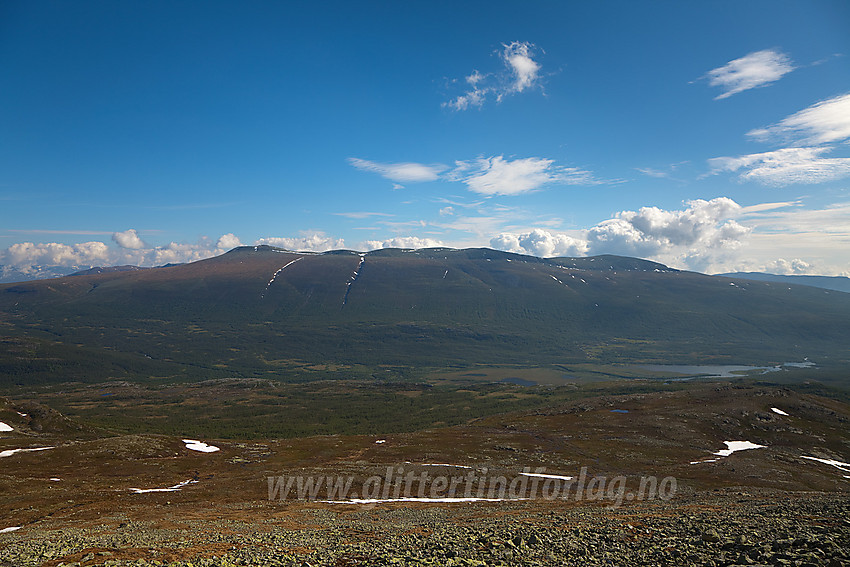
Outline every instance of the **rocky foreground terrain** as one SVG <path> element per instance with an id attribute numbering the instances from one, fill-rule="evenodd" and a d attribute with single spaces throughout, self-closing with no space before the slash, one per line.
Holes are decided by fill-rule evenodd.
<path id="1" fill-rule="evenodd" d="M 850 467 L 847 456 L 850 409 L 844 402 L 777 386 L 709 383 L 669 391 L 596 396 L 554 406 L 482 418 L 463 425 L 384 435 L 326 435 L 287 439 L 187 439 L 159 434 L 109 434 L 84 426 L 38 404 L 9 400 L 0 411 L 0 421 L 8 425 L 0 440 L 0 567 L 179 566 L 263 566 L 502 565 L 576 566 L 693 565 L 850 566 Z M 436 488 L 458 478 L 456 497 L 488 480 L 489 491 L 500 476 L 513 482 L 533 477 L 565 480 L 558 499 L 547 499 L 546 482 L 497 502 L 423 502 L 410 500 L 427 488 L 431 498 L 449 496 Z M 331 477 L 353 481 L 345 496 L 326 488 L 299 496 L 297 482 Z M 642 482 L 656 478 L 658 491 L 642 492 Z M 282 489 L 280 479 L 296 481 L 294 492 Z M 398 497 L 397 487 L 407 501 L 361 503 Z M 406 487 L 407 474 L 426 481 Z"/>
<path id="2" fill-rule="evenodd" d="M 49 520 L 21 531 L 0 535 L 0 565 L 5 567 L 48 566 L 207 566 L 504 565 L 750 565 L 837 566 L 850 565 L 850 498 L 841 494 L 763 491 L 719 490 L 679 495 L 667 502 L 656 501 L 628 504 L 615 509 L 583 502 L 537 502 L 454 504 L 384 504 L 373 507 L 311 503 L 245 503 L 205 509 L 189 508 L 164 502 L 158 519 L 139 520 L 139 510 L 131 509 L 101 519 L 101 523 L 84 527 L 52 527 Z"/>

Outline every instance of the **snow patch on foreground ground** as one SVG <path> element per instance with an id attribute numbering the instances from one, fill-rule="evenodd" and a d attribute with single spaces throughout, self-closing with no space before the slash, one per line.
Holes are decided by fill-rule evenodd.
<path id="1" fill-rule="evenodd" d="M 409 497 L 404 497 L 400 498 L 376 499 L 326 500 L 317 502 L 333 504 L 366 504 L 389 503 L 410 502 L 433 503 L 452 503 L 475 502 L 523 501 L 528 499 L 520 498 L 493 498 L 461 497 L 429 498 Z"/>
<path id="2" fill-rule="evenodd" d="M 412 464 L 416 466 L 427 466 L 444 467 L 448 467 L 468 469 L 472 469 L 474 467 L 463 465 L 454 464 L 446 463 L 414 463 L 410 461 L 405 461 L 405 464 Z"/>
<path id="3" fill-rule="evenodd" d="M 535 473 L 522 472 L 518 474 L 525 476 L 550 479 L 563 480 L 568 481 L 573 479 L 575 477 L 569 476 L 555 475 L 551 474 Z"/>
<path id="4" fill-rule="evenodd" d="M 183 439 L 187 449 L 200 452 L 210 453 L 219 451 L 221 449 L 218 447 L 209 445 L 201 441 L 197 440 L 187 439 Z"/>
<path id="5" fill-rule="evenodd" d="M 5 423 L 4 422 L 0 422 L 0 432 L 6 432 L 13 431 L 13 428 Z"/>
<path id="6" fill-rule="evenodd" d="M 739 451 L 752 449 L 765 448 L 766 446 L 753 443 L 749 441 L 724 441 L 727 447 L 712 454 L 717 455 L 721 458 L 728 456 L 735 452 Z M 720 460 L 719 459 L 710 459 L 690 462 L 690 464 L 710 463 Z"/>
<path id="7" fill-rule="evenodd" d="M 15 526 L 13 527 L 9 527 L 2 529 L 0 529 L 0 534 L 13 532 L 18 530 L 21 529 L 21 526 Z"/>
<path id="8" fill-rule="evenodd" d="M 197 480 L 187 480 L 173 486 L 165 488 L 142 489 L 136 488 L 129 488 L 130 491 L 136 494 L 146 493 L 161 492 L 175 492 L 190 484 L 194 484 L 198 482 Z"/>
<path id="9" fill-rule="evenodd" d="M 8 457 L 13 455 L 19 452 L 33 452 L 46 450 L 56 448 L 54 447 L 40 447 L 38 448 L 33 448 L 13 449 L 2 451 L 0 451 L 0 458 Z"/>
<path id="10" fill-rule="evenodd" d="M 771 411 L 779 415 L 785 416 L 789 416 L 789 414 L 778 408 L 773 407 L 772 406 Z"/>
<path id="11" fill-rule="evenodd" d="M 850 473 L 850 463 L 845 463 L 840 461 L 829 459 L 825 459 L 808 456 L 803 456 L 802 458 L 819 462 L 833 466 L 839 469 L 843 473 Z M 846 475 L 845 478 L 850 478 Z"/>

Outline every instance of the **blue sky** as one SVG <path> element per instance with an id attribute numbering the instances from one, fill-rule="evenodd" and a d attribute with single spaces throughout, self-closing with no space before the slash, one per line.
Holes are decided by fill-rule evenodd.
<path id="1" fill-rule="evenodd" d="M 300 250 L 367 249 L 389 246 L 486 246 L 545 256 L 614 253 L 644 257 L 699 271 L 760 270 L 782 273 L 850 274 L 850 4 L 843 1 L 762 2 L 461 2 L 2 2 L 0 12 L 0 266 L 33 274 L 44 268 L 134 263 L 148 265 L 205 258 L 239 244 L 267 243 Z"/>

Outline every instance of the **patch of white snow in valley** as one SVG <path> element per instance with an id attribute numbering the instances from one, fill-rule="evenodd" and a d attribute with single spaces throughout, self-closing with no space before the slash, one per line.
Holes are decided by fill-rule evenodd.
<path id="1" fill-rule="evenodd" d="M 18 530 L 21 529 L 21 526 L 15 526 L 13 527 L 9 527 L 2 529 L 0 529 L 0 534 L 13 532 Z"/>
<path id="2" fill-rule="evenodd" d="M 61 480 L 60 478 L 57 478 L 53 477 L 55 478 L 50 478 L 49 481 L 58 482 L 62 481 Z"/>
<path id="3" fill-rule="evenodd" d="M 803 456 L 802 458 L 819 462 L 833 466 L 837 468 L 842 472 L 850 473 L 850 463 L 845 463 L 840 461 L 829 459 L 818 458 L 809 456 Z M 845 478 L 850 478 L 850 477 L 845 476 Z"/>
<path id="4" fill-rule="evenodd" d="M 19 416 L 23 417 L 27 417 L 28 415 L 29 414 L 18 412 L 16 410 L 16 414 L 17 412 Z"/>
<path id="5" fill-rule="evenodd" d="M 766 446 L 753 443 L 749 441 L 724 441 L 727 447 L 728 448 L 712 453 L 720 457 L 726 457 L 735 452 L 752 449 L 765 448 Z M 705 459 L 707 460 L 693 461 L 689 464 L 697 464 L 715 462 L 720 459 Z"/>
<path id="6" fill-rule="evenodd" d="M 15 430 L 10 426 L 3 422 L 0 422 L 0 432 L 7 432 Z"/>
<path id="7" fill-rule="evenodd" d="M 573 478 L 572 476 L 568 476 L 548 474 L 539 473 L 521 472 L 520 475 L 532 477 L 561 480 L 572 480 Z"/>
<path id="8" fill-rule="evenodd" d="M 0 451 L 0 458 L 8 457 L 20 452 L 31 452 L 42 451 L 55 448 L 53 447 L 41 447 L 37 448 L 32 448 L 12 449 L 8 450 Z"/>
<path id="9" fill-rule="evenodd" d="M 375 441 L 375 444 L 382 444 L 386 443 L 386 440 L 384 439 L 380 439 Z"/>
<path id="10" fill-rule="evenodd" d="M 772 406 L 771 411 L 779 415 L 786 416 L 790 415 L 789 414 L 778 408 L 773 407 Z"/>
<path id="11" fill-rule="evenodd" d="M 210 453 L 219 451 L 220 449 L 217 447 L 209 445 L 201 441 L 189 439 L 183 439 L 187 449 L 200 452 Z"/>
<path id="12" fill-rule="evenodd" d="M 197 480 L 187 480 L 173 486 L 165 488 L 142 489 L 136 488 L 129 488 L 130 491 L 136 494 L 146 493 L 161 492 L 175 492 L 190 484 L 194 484 L 198 482 Z"/>

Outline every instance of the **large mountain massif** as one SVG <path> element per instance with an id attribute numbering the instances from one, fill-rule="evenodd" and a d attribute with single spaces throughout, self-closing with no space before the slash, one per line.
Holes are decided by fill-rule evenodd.
<path id="1" fill-rule="evenodd" d="M 237 248 L 219 257 L 184 265 L 136 271 L 107 272 L 0 286 L 0 328 L 7 347 L 2 359 L 4 380 L 54 380 L 59 376 L 87 379 L 141 375 L 264 376 L 284 372 L 289 363 L 440 367 L 482 364 L 637 363 L 722 362 L 748 364 L 774 364 L 808 358 L 829 366 L 847 362 L 850 331 L 850 294 L 808 287 L 710 276 L 675 270 L 654 262 L 615 256 L 544 259 L 485 249 L 380 250 L 364 254 L 344 250 L 310 255 L 262 246 Z"/>

